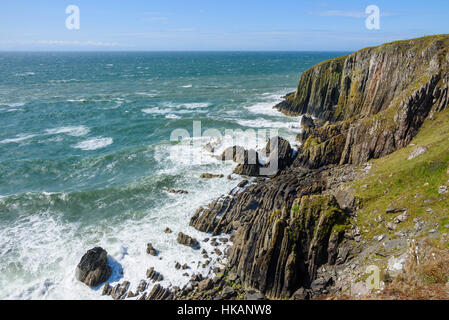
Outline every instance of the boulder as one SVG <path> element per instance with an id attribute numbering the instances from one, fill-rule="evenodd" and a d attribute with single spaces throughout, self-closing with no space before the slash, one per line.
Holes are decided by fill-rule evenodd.
<path id="1" fill-rule="evenodd" d="M 290 145 L 288 141 L 278 136 L 277 136 L 270 139 L 267 143 L 265 149 L 268 155 L 269 163 L 270 164 L 275 166 L 272 174 L 276 174 L 279 171 L 284 169 L 291 164 L 292 164 L 293 160 L 292 156 L 293 154 L 293 150 Z M 277 161 L 277 166 L 275 165 Z"/>
<path id="2" fill-rule="evenodd" d="M 199 242 L 195 239 L 181 232 L 178 233 L 177 241 L 178 243 L 194 248 L 198 246 L 199 244 Z"/>
<path id="3" fill-rule="evenodd" d="M 426 153 L 427 151 L 427 147 L 419 146 L 412 151 L 407 160 L 411 160 Z"/>
<path id="4" fill-rule="evenodd" d="M 213 282 L 210 278 L 206 278 L 208 279 L 203 280 L 198 283 L 198 289 L 201 291 L 203 291 L 211 289 L 213 286 Z"/>
<path id="5" fill-rule="evenodd" d="M 444 186 L 440 186 L 438 189 L 438 193 L 440 194 L 444 194 L 449 192 L 449 190 L 448 186 L 442 185 Z"/>
<path id="6" fill-rule="evenodd" d="M 300 288 L 294 292 L 292 296 L 292 299 L 297 300 L 307 300 L 309 297 L 309 295 L 307 291 L 303 288 Z"/>
<path id="7" fill-rule="evenodd" d="M 188 191 L 184 190 L 169 189 L 168 192 L 168 193 L 177 194 L 188 194 Z"/>
<path id="8" fill-rule="evenodd" d="M 300 126 L 303 132 L 304 131 L 315 128 L 315 126 L 313 118 L 307 115 L 304 115 L 301 117 Z"/>
<path id="9" fill-rule="evenodd" d="M 232 287 L 228 286 L 224 288 L 222 294 L 221 294 L 223 299 L 228 299 L 234 296 L 235 296 L 236 292 L 235 291 Z"/>
<path id="10" fill-rule="evenodd" d="M 112 272 L 111 267 L 107 265 L 107 251 L 100 247 L 96 247 L 88 251 L 82 258 L 76 269 L 76 278 L 80 281 L 91 287 L 97 286 L 106 281 L 110 276 Z"/>
<path id="11" fill-rule="evenodd" d="M 248 292 L 246 295 L 246 300 L 250 300 L 254 301 L 259 300 L 266 300 L 266 298 L 262 293 L 254 292 Z"/>
<path id="12" fill-rule="evenodd" d="M 239 146 L 235 146 L 225 149 L 219 158 L 223 161 L 228 161 L 232 160 L 232 161 L 240 163 L 244 163 L 243 162 L 245 158 L 245 153 L 247 153 L 247 152 L 243 147 Z"/>
<path id="13" fill-rule="evenodd" d="M 222 174 L 214 174 L 208 173 L 204 173 L 200 175 L 200 178 L 205 179 L 219 178 L 223 178 L 225 176 Z"/>
<path id="14" fill-rule="evenodd" d="M 157 251 L 150 242 L 149 244 L 148 242 L 146 252 L 151 255 L 156 256 L 157 256 L 158 252 Z"/>

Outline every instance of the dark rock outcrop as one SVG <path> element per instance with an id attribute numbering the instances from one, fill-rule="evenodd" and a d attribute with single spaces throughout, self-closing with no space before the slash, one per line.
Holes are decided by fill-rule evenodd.
<path id="1" fill-rule="evenodd" d="M 156 271 L 155 271 L 153 267 L 151 267 L 151 268 L 147 270 L 146 275 L 148 279 L 153 281 L 154 282 L 158 282 L 163 280 L 164 279 L 163 275 Z"/>
<path id="2" fill-rule="evenodd" d="M 273 167 L 273 172 L 266 175 L 273 175 L 284 169 L 292 163 L 293 159 L 293 150 L 290 145 L 288 141 L 278 136 L 271 138 L 266 145 L 265 150 L 269 156 L 268 157 L 268 163 L 266 167 Z"/>
<path id="3" fill-rule="evenodd" d="M 108 280 L 112 272 L 111 267 L 107 265 L 107 252 L 99 246 L 87 251 L 87 252 L 82 258 L 76 269 L 76 278 L 80 281 L 91 287 L 95 287 Z"/>
<path id="4" fill-rule="evenodd" d="M 194 248 L 195 248 L 199 246 L 199 242 L 195 239 L 181 232 L 179 232 L 177 238 L 177 242 L 184 245 Z"/>

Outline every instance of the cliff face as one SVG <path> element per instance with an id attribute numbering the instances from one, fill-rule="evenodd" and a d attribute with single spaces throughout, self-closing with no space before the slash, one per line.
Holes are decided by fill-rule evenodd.
<path id="1" fill-rule="evenodd" d="M 300 79 L 297 92 L 289 95 L 277 108 L 290 115 L 310 115 L 319 119 L 303 118 L 303 131 L 297 138 L 303 144 L 297 151 L 294 161 L 271 178 L 251 184 L 243 190 L 234 190 L 228 195 L 197 211 L 190 223 L 196 229 L 215 234 L 234 232 L 232 238 L 234 245 L 228 254 L 227 279 L 238 279 L 245 290 L 258 290 L 270 298 L 301 298 L 322 293 L 329 284 L 339 278 L 326 273 L 320 275 L 321 269 L 332 270 L 347 263 L 349 247 L 348 243 L 360 241 L 360 231 L 350 218 L 356 217 L 361 205 L 350 189 L 346 189 L 346 183 L 366 174 L 354 166 L 375 158 L 380 158 L 408 145 L 418 132 L 424 121 L 445 108 L 449 102 L 449 36 L 434 36 L 408 41 L 402 41 L 362 50 L 347 56 L 324 62 L 306 71 Z M 385 193 L 373 197 L 382 197 Z"/>
<path id="2" fill-rule="evenodd" d="M 296 92 L 287 96 L 285 101 L 275 107 L 288 115 L 310 115 L 333 124 L 333 134 L 312 147 L 305 150 L 303 156 L 299 158 L 296 164 L 311 167 L 318 167 L 328 164 L 359 164 L 371 158 L 379 158 L 407 145 L 416 134 L 419 128 L 430 113 L 440 110 L 449 102 L 449 36 L 442 35 L 392 43 L 373 48 L 367 48 L 346 56 L 324 62 L 306 71 L 301 78 Z M 302 142 L 322 136 L 324 128 L 314 129 L 304 131 L 300 138 Z M 342 155 L 335 157 L 336 152 Z"/>

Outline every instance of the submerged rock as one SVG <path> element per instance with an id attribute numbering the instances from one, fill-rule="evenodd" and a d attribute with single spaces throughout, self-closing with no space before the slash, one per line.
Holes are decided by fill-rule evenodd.
<path id="1" fill-rule="evenodd" d="M 82 258 L 76 269 L 76 278 L 80 281 L 91 287 L 95 287 L 104 282 L 109 278 L 112 272 L 111 267 L 107 265 L 107 251 L 100 247 L 96 247 L 88 251 Z"/>
<path id="2" fill-rule="evenodd" d="M 188 191 L 184 190 L 170 189 L 169 188 L 168 192 L 174 194 L 188 194 Z"/>
<path id="3" fill-rule="evenodd" d="M 222 178 L 225 176 L 222 174 L 214 174 L 208 173 L 204 173 L 200 175 L 200 178 L 207 179 L 218 178 Z"/>

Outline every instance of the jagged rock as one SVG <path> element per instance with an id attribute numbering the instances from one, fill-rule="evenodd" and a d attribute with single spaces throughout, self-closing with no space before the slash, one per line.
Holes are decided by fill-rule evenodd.
<path id="1" fill-rule="evenodd" d="M 152 256 L 157 256 L 158 254 L 157 249 L 156 251 L 151 243 L 149 243 L 147 244 L 147 248 L 146 250 L 147 254 L 154 255 Z"/>
<path id="2" fill-rule="evenodd" d="M 228 286 L 223 289 L 222 294 L 221 294 L 223 299 L 229 299 L 234 296 L 235 296 L 236 292 L 235 291 L 232 287 Z"/>
<path id="3" fill-rule="evenodd" d="M 246 164 L 240 164 L 234 169 L 233 173 L 244 176 L 248 176 L 253 177 L 258 176 L 260 173 L 260 168 L 261 168 L 260 164 L 248 164 L 244 163 Z"/>
<path id="4" fill-rule="evenodd" d="M 212 145 L 211 143 L 207 143 L 204 147 L 204 150 L 211 153 L 214 153 L 215 149 Z"/>
<path id="5" fill-rule="evenodd" d="M 194 248 L 198 246 L 199 244 L 197 240 L 181 232 L 178 233 L 177 241 L 178 243 Z"/>
<path id="6" fill-rule="evenodd" d="M 111 285 L 110 287 L 109 283 L 106 283 L 103 288 L 102 294 L 103 296 L 106 295 L 110 295 L 112 290 Z"/>
<path id="7" fill-rule="evenodd" d="M 189 268 L 187 264 L 185 263 L 186 264 L 182 265 L 182 269 L 184 270 Z"/>
<path id="8" fill-rule="evenodd" d="M 396 230 L 397 227 L 398 226 L 393 223 L 389 222 L 385 224 L 387 225 L 386 226 L 388 230 Z"/>
<path id="9" fill-rule="evenodd" d="M 164 279 L 163 275 L 156 271 L 155 271 L 153 267 L 149 268 L 151 269 L 148 269 L 146 274 L 148 279 L 152 280 L 154 282 L 158 282 L 163 280 Z"/>
<path id="10" fill-rule="evenodd" d="M 220 157 L 221 160 L 232 160 L 238 164 L 233 173 L 241 175 L 252 176 L 259 176 L 259 170 L 260 166 L 257 151 L 253 150 L 246 150 L 240 146 L 235 146 L 228 148 L 224 151 Z"/>
<path id="11" fill-rule="evenodd" d="M 424 154 L 427 152 L 427 147 L 419 146 L 412 151 L 408 158 L 408 160 L 411 160 Z"/>
<path id="12" fill-rule="evenodd" d="M 231 160 L 239 164 L 258 164 L 258 155 L 256 151 L 254 150 L 247 150 L 240 146 L 234 146 L 226 149 L 222 154 L 220 158 L 222 160 Z"/>
<path id="13" fill-rule="evenodd" d="M 394 220 L 395 223 L 398 224 L 402 222 L 404 222 L 408 219 L 408 215 L 406 212 L 396 217 Z"/>
<path id="14" fill-rule="evenodd" d="M 171 229 L 167 227 L 164 231 L 164 232 L 168 234 L 172 233 L 172 230 Z"/>
<path id="15" fill-rule="evenodd" d="M 151 292 L 146 296 L 145 300 L 168 300 L 173 298 L 172 293 L 168 288 L 163 288 L 161 285 L 157 284 L 153 287 L 153 288 Z"/>
<path id="16" fill-rule="evenodd" d="M 293 156 L 293 150 L 290 145 L 288 141 L 278 136 L 277 136 L 270 139 L 267 143 L 265 150 L 269 154 L 268 159 L 268 165 L 265 167 L 270 171 L 268 168 L 273 168 L 271 172 L 268 172 L 264 175 L 273 175 L 284 169 L 293 162 L 292 154 Z"/>
<path id="17" fill-rule="evenodd" d="M 207 179 L 218 178 L 222 178 L 225 176 L 222 174 L 214 174 L 208 173 L 204 173 L 200 175 L 200 178 Z"/>
<path id="18" fill-rule="evenodd" d="M 145 280 L 141 280 L 139 283 L 139 284 L 136 290 L 136 294 L 138 294 L 145 291 L 147 287 L 148 284 L 147 283 Z"/>
<path id="19" fill-rule="evenodd" d="M 304 114 L 301 118 L 300 125 L 303 132 L 307 130 L 315 128 L 315 126 L 313 118 L 309 116 L 305 115 Z"/>
<path id="20" fill-rule="evenodd" d="M 175 267 L 177 270 L 181 269 L 181 265 L 177 262 L 176 261 Z"/>
<path id="21" fill-rule="evenodd" d="M 391 214 L 396 213 L 403 212 L 407 210 L 406 208 L 399 208 L 395 206 L 392 204 L 390 204 L 388 208 L 387 206 L 386 213 Z"/>
<path id="22" fill-rule="evenodd" d="M 213 286 L 213 282 L 210 278 L 206 278 L 208 279 L 203 280 L 198 283 L 198 289 L 201 291 L 203 291 L 211 289 Z"/>
<path id="23" fill-rule="evenodd" d="M 130 284 L 128 281 L 124 281 L 122 284 L 118 284 L 112 289 L 111 296 L 114 300 L 117 300 L 124 299 L 129 288 Z"/>
<path id="24" fill-rule="evenodd" d="M 309 295 L 307 291 L 303 288 L 299 288 L 297 291 L 296 290 L 292 296 L 292 299 L 297 300 L 307 300 L 309 297 Z"/>
<path id="25" fill-rule="evenodd" d="M 222 255 L 221 249 L 220 251 L 217 247 L 214 251 L 216 254 L 220 256 L 221 255 Z"/>
<path id="26" fill-rule="evenodd" d="M 107 252 L 99 246 L 88 251 L 82 258 L 76 269 L 76 278 L 80 281 L 91 287 L 94 287 L 106 281 L 110 276 L 112 272 L 111 267 L 107 265 Z"/>
<path id="27" fill-rule="evenodd" d="M 178 194 L 188 194 L 188 191 L 184 190 L 169 189 L 168 191 L 169 193 Z"/>
<path id="28" fill-rule="evenodd" d="M 237 187 L 242 188 L 244 188 L 249 182 L 248 180 L 244 180 L 240 182 L 237 186 Z"/>
<path id="29" fill-rule="evenodd" d="M 246 296 L 246 300 L 256 301 L 259 300 L 266 300 L 266 297 L 261 293 L 257 292 L 253 292 L 251 293 L 247 293 Z"/>
<path id="30" fill-rule="evenodd" d="M 440 186 L 438 189 L 438 193 L 440 194 L 444 194 L 449 192 L 449 190 L 448 186 L 442 185 L 444 186 Z"/>

